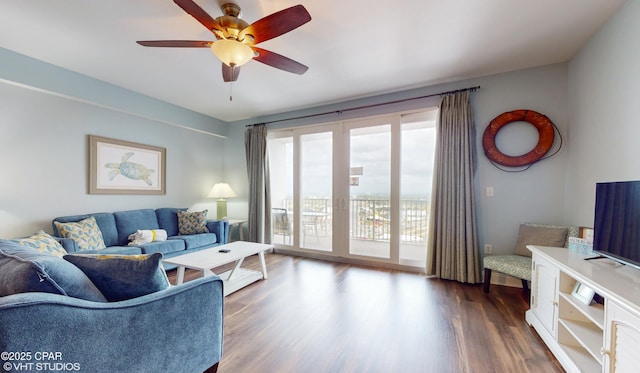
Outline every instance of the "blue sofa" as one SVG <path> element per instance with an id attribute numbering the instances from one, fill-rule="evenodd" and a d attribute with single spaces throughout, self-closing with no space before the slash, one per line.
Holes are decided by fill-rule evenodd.
<path id="1" fill-rule="evenodd" d="M 147 254 L 158 252 L 162 253 L 165 259 L 182 254 L 186 251 L 196 251 L 210 247 L 228 243 L 229 225 L 227 221 L 215 220 L 209 220 L 205 223 L 210 233 L 203 233 L 187 235 L 179 235 L 177 211 L 187 211 L 182 208 L 160 208 L 158 209 L 140 209 L 107 213 L 94 213 L 79 215 L 57 217 L 52 221 L 53 235 L 59 238 L 62 245 L 68 253 L 76 253 L 80 251 L 77 244 L 73 239 L 63 238 L 54 222 L 64 223 L 81 221 L 90 217 L 94 217 L 101 232 L 106 248 L 98 251 L 84 250 L 81 253 L 122 254 L 126 255 Z M 165 229 L 169 238 L 165 241 L 157 241 L 129 247 L 129 236 L 139 230 Z M 165 269 L 171 269 L 176 266 L 169 266 Z"/>
<path id="2" fill-rule="evenodd" d="M 160 264 L 161 254 L 144 255 L 151 274 L 162 274 L 164 281 L 155 281 L 154 286 L 145 286 L 147 291 L 119 300 L 109 301 L 103 290 L 112 288 L 113 281 L 100 282 L 82 267 L 68 259 L 42 252 L 9 240 L 0 240 L 0 333 L 1 371 L 153 372 L 215 372 L 222 356 L 223 340 L 223 283 L 218 276 L 203 277 L 177 286 L 170 286 Z M 116 259 L 137 261 L 131 267 L 130 277 L 145 271 L 139 259 Z M 125 272 L 120 262 L 112 267 L 115 279 Z M 122 290 L 129 291 L 128 285 Z"/>
<path id="3" fill-rule="evenodd" d="M 0 297 L 0 351 L 15 352 L 46 352 L 59 353 L 60 360 L 48 359 L 38 361 L 35 355 L 24 362 L 76 364 L 80 369 L 67 369 L 67 371 L 96 372 L 200 372 L 204 371 L 215 372 L 222 353 L 222 285 L 217 275 L 198 279 L 155 293 L 124 301 L 108 303 L 94 302 L 56 294 L 40 293 L 25 293 Z M 41 371 L 52 371 L 56 369 L 41 369 Z"/>

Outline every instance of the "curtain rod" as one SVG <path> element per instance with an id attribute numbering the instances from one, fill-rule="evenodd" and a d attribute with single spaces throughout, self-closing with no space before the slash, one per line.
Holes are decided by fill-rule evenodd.
<path id="1" fill-rule="evenodd" d="M 244 127 L 250 127 L 261 124 L 268 124 L 287 121 L 292 120 L 303 119 L 327 115 L 330 114 L 337 114 L 339 115 L 346 112 L 364 109 L 381 106 L 399 103 L 409 101 L 427 98 L 437 96 L 443 96 L 445 95 L 468 91 L 475 91 L 481 88 L 480 86 L 472 87 L 437 93 L 416 97 L 398 100 L 393 101 L 362 106 L 339 110 L 332 111 L 301 116 L 289 118 L 270 121 L 253 124 L 249 124 Z"/>

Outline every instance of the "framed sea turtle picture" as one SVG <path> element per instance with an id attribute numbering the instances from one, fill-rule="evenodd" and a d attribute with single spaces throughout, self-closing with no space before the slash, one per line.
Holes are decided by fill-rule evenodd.
<path id="1" fill-rule="evenodd" d="M 165 148 L 96 136 L 89 134 L 89 194 L 166 194 L 165 186 L 166 176 L 165 172 L 166 154 Z"/>

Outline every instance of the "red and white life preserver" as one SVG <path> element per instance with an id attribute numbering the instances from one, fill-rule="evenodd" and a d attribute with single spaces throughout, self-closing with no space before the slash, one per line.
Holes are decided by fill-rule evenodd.
<path id="1" fill-rule="evenodd" d="M 532 110 L 516 110 L 501 114 L 492 120 L 487 127 L 484 132 L 482 141 L 485 154 L 492 162 L 505 166 L 512 167 L 526 166 L 536 162 L 543 158 L 551 148 L 554 142 L 555 130 L 555 126 L 548 117 Z M 519 156 L 510 156 L 503 153 L 498 149 L 495 143 L 495 138 L 500 129 L 509 124 L 518 121 L 524 121 L 535 126 L 539 134 L 539 140 L 535 147 L 527 153 Z"/>

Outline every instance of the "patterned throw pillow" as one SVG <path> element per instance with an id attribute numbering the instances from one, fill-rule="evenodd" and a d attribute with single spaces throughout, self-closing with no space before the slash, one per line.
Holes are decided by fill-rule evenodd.
<path id="1" fill-rule="evenodd" d="M 120 301 L 134 298 L 162 290 L 168 288 L 170 284 L 161 262 L 163 257 L 161 253 L 131 255 L 72 254 L 65 255 L 64 259 L 82 270 L 86 275 L 104 295 L 108 301 Z"/>
<path id="2" fill-rule="evenodd" d="M 209 231 L 206 225 L 207 218 L 207 214 L 208 210 L 204 210 L 200 212 L 177 211 L 179 234 L 182 235 L 186 235 L 204 233 L 208 233 Z"/>
<path id="3" fill-rule="evenodd" d="M 54 220 L 54 223 L 56 227 L 62 236 L 62 237 L 72 239 L 77 243 L 79 250 L 100 250 L 106 248 L 103 238 L 102 233 L 100 230 L 94 217 L 90 217 L 79 222 L 72 222 L 62 223 Z"/>
<path id="4" fill-rule="evenodd" d="M 22 245 L 36 250 L 42 253 L 48 253 L 55 256 L 61 257 L 68 253 L 66 251 L 63 247 L 56 239 L 47 233 L 41 230 L 27 238 L 19 239 L 15 239 L 14 241 Z"/>

